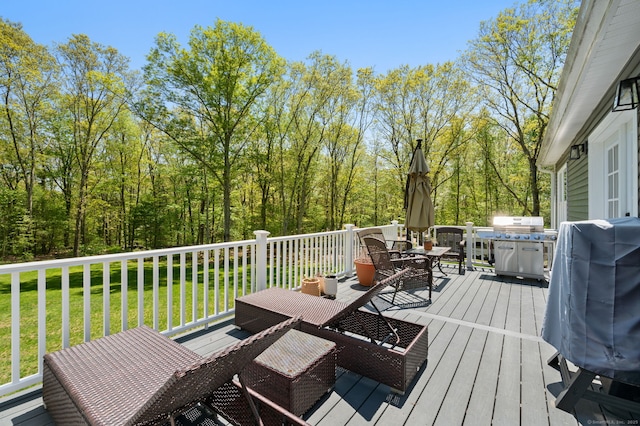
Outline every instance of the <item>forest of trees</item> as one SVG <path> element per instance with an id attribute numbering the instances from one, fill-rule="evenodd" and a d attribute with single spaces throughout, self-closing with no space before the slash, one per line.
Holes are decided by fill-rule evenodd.
<path id="1" fill-rule="evenodd" d="M 115 47 L 100 45 L 81 33 L 51 47 L 36 44 L 18 23 L 0 19 L 0 257 L 7 260 L 94 254 L 114 251 L 157 248 L 253 238 L 253 230 L 262 229 L 281 235 L 339 229 L 346 223 L 369 226 L 404 220 L 403 195 L 411 153 L 420 137 L 429 164 L 437 224 L 489 224 L 494 214 L 542 215 L 549 224 L 550 175 L 535 166 L 577 14 L 577 0 L 532 0 L 503 11 L 494 19 L 482 23 L 475 38 L 456 61 L 415 67 L 402 66 L 379 75 L 369 68 L 355 70 L 337 57 L 312 51 L 305 62 L 287 62 L 250 26 L 218 20 L 210 27 L 193 27 L 187 46 L 180 45 L 173 34 L 159 33 L 142 70 L 133 70 Z"/>

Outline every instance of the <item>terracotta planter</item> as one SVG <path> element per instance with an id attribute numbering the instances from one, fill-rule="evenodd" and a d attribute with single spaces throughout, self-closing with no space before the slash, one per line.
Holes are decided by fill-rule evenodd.
<path id="1" fill-rule="evenodd" d="M 373 284 L 375 272 L 375 268 L 373 264 L 369 261 L 361 261 L 356 259 L 354 262 L 356 267 L 356 272 L 358 279 L 359 283 L 364 286 L 370 286 Z"/>
<path id="2" fill-rule="evenodd" d="M 316 277 L 311 278 L 304 278 L 302 282 L 301 292 L 307 294 L 316 296 L 320 296 L 320 280 Z"/>
<path id="3" fill-rule="evenodd" d="M 424 249 L 427 250 L 427 251 L 432 250 L 433 246 L 432 241 L 428 240 L 426 241 L 424 241 Z"/>

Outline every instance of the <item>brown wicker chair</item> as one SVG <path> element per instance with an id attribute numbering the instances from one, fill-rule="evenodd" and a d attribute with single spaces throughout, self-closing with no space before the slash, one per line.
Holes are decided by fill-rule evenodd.
<path id="1" fill-rule="evenodd" d="M 237 381 L 234 376 L 289 329 L 300 324 L 300 317 L 287 320 L 205 358 L 157 332 L 145 326 L 132 329 L 45 355 L 43 375 L 43 400 L 46 408 L 57 424 L 130 425 L 173 424 L 185 419 L 220 415 L 238 425 L 252 425 L 261 419 L 264 424 L 282 424 L 283 419 L 292 424 L 306 424 L 303 420 L 258 395 Z M 254 399 L 261 403 L 255 404 Z"/>
<path id="2" fill-rule="evenodd" d="M 394 293 L 391 304 L 395 302 L 395 297 L 398 291 L 416 288 L 429 287 L 429 300 L 431 300 L 432 284 L 430 265 L 429 260 L 423 256 L 413 256 L 397 258 L 392 258 L 391 254 L 387 248 L 385 243 L 373 237 L 366 236 L 363 239 L 376 270 L 374 280 L 379 281 L 391 276 L 401 270 L 409 268 L 402 281 L 398 281 L 394 288 Z"/>
<path id="3" fill-rule="evenodd" d="M 438 245 L 444 247 L 450 247 L 451 249 L 441 257 L 444 259 L 451 259 L 458 262 L 459 275 L 464 274 L 465 245 L 466 241 L 464 238 L 464 231 L 462 228 L 452 227 L 439 227 L 435 229 L 435 235 Z M 440 257 L 437 265 L 441 272 L 443 273 L 440 262 Z"/>
<path id="4" fill-rule="evenodd" d="M 386 244 L 391 246 L 389 249 L 389 253 L 392 258 L 398 258 L 403 257 L 403 252 L 412 248 L 412 244 L 411 241 L 405 240 L 386 240 L 382 231 L 380 228 L 367 228 L 357 232 L 360 242 L 361 246 L 367 247 L 364 241 L 364 237 L 373 237 L 378 239 Z"/>
<path id="5" fill-rule="evenodd" d="M 256 333 L 287 318 L 302 315 L 301 331 L 335 342 L 337 354 L 337 364 L 346 369 L 386 384 L 400 393 L 404 393 L 415 376 L 427 359 L 428 343 L 427 326 L 391 318 L 385 317 L 376 306 L 374 298 L 387 286 L 396 286 L 410 270 L 404 270 L 371 286 L 368 291 L 349 303 L 324 298 L 285 289 L 274 287 L 244 296 L 236 299 L 235 322 L 240 328 Z M 372 305 L 376 313 L 359 309 L 368 303 Z"/>

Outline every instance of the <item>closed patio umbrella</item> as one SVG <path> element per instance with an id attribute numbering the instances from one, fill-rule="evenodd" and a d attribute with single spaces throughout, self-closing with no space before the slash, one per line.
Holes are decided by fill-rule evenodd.
<path id="1" fill-rule="evenodd" d="M 422 140 L 418 138 L 418 144 L 413 154 L 409 170 L 405 192 L 405 202 L 406 216 L 405 227 L 409 230 L 419 232 L 424 232 L 434 225 L 434 210 L 430 194 L 431 190 L 430 181 L 428 175 L 429 169 L 421 146 Z"/>

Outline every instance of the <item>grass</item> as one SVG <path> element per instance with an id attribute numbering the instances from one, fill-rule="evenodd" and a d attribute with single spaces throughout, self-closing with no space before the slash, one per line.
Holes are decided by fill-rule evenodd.
<path id="1" fill-rule="evenodd" d="M 38 315 L 37 272 L 21 273 L 20 304 L 20 341 L 21 359 L 20 372 L 22 377 L 37 373 L 38 359 Z M 62 349 L 62 269 L 50 269 L 46 275 L 46 352 Z M 11 382 L 11 276 L 0 274 L 0 384 Z M 70 344 L 75 345 L 84 341 L 83 267 L 69 268 L 69 286 Z M 93 339 L 103 336 L 103 264 L 93 264 L 90 268 L 91 283 L 90 292 L 90 334 Z M 121 266 L 119 261 L 110 265 L 109 307 L 110 333 L 122 330 L 121 294 Z M 137 262 L 130 262 L 127 268 L 128 283 L 127 302 L 127 329 L 138 325 Z M 153 263 L 149 260 L 144 262 L 144 324 L 153 326 Z M 160 330 L 166 329 L 168 324 L 167 309 L 167 265 L 165 261 L 159 263 L 159 302 L 158 317 Z M 180 324 L 180 265 L 173 264 L 173 307 L 172 322 L 174 326 Z M 192 271 L 190 265 L 186 269 L 184 290 L 186 294 L 185 300 L 186 322 L 190 321 L 193 306 L 192 297 Z M 224 277 L 222 269 L 219 274 L 219 299 L 218 308 L 222 310 L 233 307 L 235 294 L 228 294 L 228 307 L 224 307 Z M 204 272 L 200 266 L 198 273 L 198 317 L 202 317 L 204 306 L 202 281 Z M 214 283 L 215 271 L 212 267 L 209 271 L 209 312 L 213 313 L 215 304 Z M 233 278 L 229 276 L 230 292 L 233 291 Z M 251 289 L 238 289 L 241 295 Z M 239 268 L 239 281 L 243 274 Z"/>

